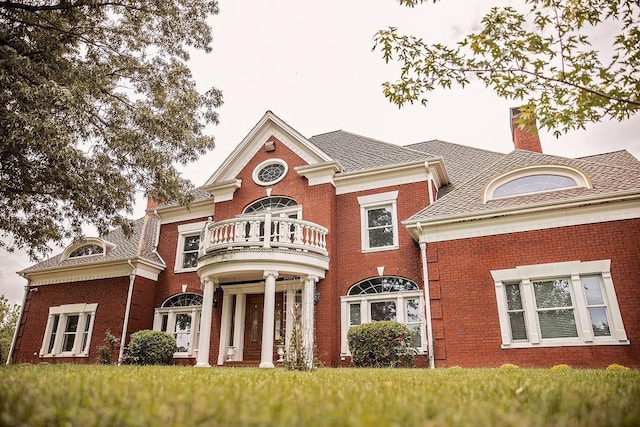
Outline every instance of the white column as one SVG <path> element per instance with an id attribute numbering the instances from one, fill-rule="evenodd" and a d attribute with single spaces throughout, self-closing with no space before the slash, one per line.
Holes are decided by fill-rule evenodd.
<path id="1" fill-rule="evenodd" d="M 202 284 L 203 290 L 203 302 L 200 329 L 200 333 L 199 348 L 196 367 L 210 367 L 209 360 L 210 335 L 211 331 L 213 303 L 216 280 L 206 276 Z"/>
<path id="2" fill-rule="evenodd" d="M 222 305 L 222 313 L 220 333 L 219 353 L 217 363 L 219 365 L 223 365 L 225 360 L 227 359 L 227 347 L 229 344 L 231 331 L 232 317 L 232 297 L 234 296 L 224 291 Z"/>
<path id="3" fill-rule="evenodd" d="M 304 345 L 306 352 L 306 363 L 310 369 L 313 365 L 314 356 L 313 352 L 314 346 L 314 307 L 315 287 L 318 277 L 314 276 L 308 276 L 304 281 L 304 285 L 302 297 L 302 321 Z"/>
<path id="4" fill-rule="evenodd" d="M 275 308 L 275 282 L 278 275 L 278 271 L 264 271 L 265 282 L 264 305 L 263 318 L 262 337 L 261 362 L 259 366 L 262 368 L 274 368 L 273 359 L 274 336 Z"/>
<path id="5" fill-rule="evenodd" d="M 244 336 L 245 326 L 246 304 L 246 294 L 242 293 L 236 295 L 236 301 L 234 319 L 234 336 L 233 345 L 235 348 L 234 360 L 244 360 Z"/>

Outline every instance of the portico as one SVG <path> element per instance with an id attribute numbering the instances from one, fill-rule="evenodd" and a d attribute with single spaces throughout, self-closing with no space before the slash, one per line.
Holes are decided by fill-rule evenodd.
<path id="1" fill-rule="evenodd" d="M 210 352 L 213 303 L 215 290 L 221 287 L 223 295 L 221 307 L 220 339 L 216 363 L 221 366 L 227 361 L 247 361 L 259 357 L 259 367 L 264 368 L 273 368 L 278 357 L 277 345 L 287 346 L 294 327 L 301 328 L 306 360 L 309 367 L 313 363 L 314 331 L 314 301 L 317 282 L 323 278 L 328 267 L 328 255 L 326 249 L 326 229 L 313 223 L 291 218 L 271 219 L 271 213 L 267 212 L 260 216 L 241 217 L 218 223 L 211 221 L 206 225 L 202 235 L 198 261 L 198 272 L 203 286 L 203 301 L 197 361 L 197 367 L 209 367 L 211 358 Z M 265 237 L 264 230 L 272 230 Z"/>

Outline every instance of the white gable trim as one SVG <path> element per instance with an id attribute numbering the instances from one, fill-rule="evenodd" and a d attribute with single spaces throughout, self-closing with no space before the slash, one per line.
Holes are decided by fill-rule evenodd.
<path id="1" fill-rule="evenodd" d="M 214 214 L 215 207 L 213 198 L 210 199 L 192 203 L 189 208 L 180 205 L 159 209 L 155 211 L 160 218 L 160 224 L 166 224 L 203 218 L 212 217 Z"/>
<path id="2" fill-rule="evenodd" d="M 426 243 L 530 231 L 545 229 L 640 218 L 640 194 L 632 197 L 606 198 L 579 203 L 538 207 L 508 212 L 496 212 L 488 213 L 482 216 L 469 216 L 453 218 L 443 218 L 432 220 L 415 220 L 402 222 L 407 228 L 415 240 Z"/>
<path id="3" fill-rule="evenodd" d="M 127 260 L 119 260 L 103 263 L 93 263 L 71 266 L 57 267 L 44 270 L 23 273 L 19 274 L 30 281 L 30 286 L 36 286 L 94 280 L 119 277 L 129 277 L 132 273 L 132 267 Z M 131 261 L 135 269 L 135 275 L 157 281 L 159 273 L 165 269 L 164 266 L 141 259 L 132 259 Z"/>
<path id="4" fill-rule="evenodd" d="M 236 178 L 238 174 L 258 151 L 263 148 L 266 141 L 272 135 L 309 164 L 324 163 L 332 160 L 329 156 L 310 143 L 306 138 L 275 115 L 271 111 L 267 111 L 261 119 L 207 181 L 205 186 L 209 186 L 218 182 L 228 181 Z"/>
<path id="5" fill-rule="evenodd" d="M 299 166 L 294 169 L 301 176 L 307 178 L 310 187 L 311 186 L 330 183 L 330 184 L 335 185 L 334 180 L 334 175 L 342 169 L 341 165 L 335 161 L 327 162 L 313 165 Z"/>
<path id="6" fill-rule="evenodd" d="M 379 168 L 347 173 L 336 175 L 334 179 L 337 195 L 350 193 L 411 183 L 422 182 L 426 184 L 428 180 L 429 166 L 427 162 L 421 161 L 421 162 L 396 165 L 389 167 Z"/>

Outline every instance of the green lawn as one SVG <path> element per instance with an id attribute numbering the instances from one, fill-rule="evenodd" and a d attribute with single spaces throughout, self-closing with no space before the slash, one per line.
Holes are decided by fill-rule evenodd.
<path id="1" fill-rule="evenodd" d="M 0 426 L 94 426 L 148 425 L 153 426 L 233 425 L 246 426 L 411 426 L 454 425 L 573 426 L 640 425 L 640 371 L 636 370 L 512 369 L 323 369 L 313 372 L 294 372 L 281 369 L 225 368 L 102 366 L 44 365 L 0 366 Z"/>

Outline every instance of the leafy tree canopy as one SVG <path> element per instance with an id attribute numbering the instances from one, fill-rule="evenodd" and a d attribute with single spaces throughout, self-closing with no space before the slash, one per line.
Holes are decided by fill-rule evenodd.
<path id="1" fill-rule="evenodd" d="M 212 33 L 206 19 L 219 12 L 216 0 L 25 0 L 0 2 L 0 246 L 10 250 L 25 248 L 33 259 L 49 251 L 48 242 L 80 237 L 83 222 L 94 225 L 101 234 L 118 225 L 131 230 L 125 214 L 131 214 L 137 189 L 158 200 L 178 199 L 185 203 L 192 199 L 190 183 L 180 178 L 175 165 L 189 163 L 214 146 L 213 137 L 205 134 L 205 126 L 218 123 L 217 109 L 222 103 L 221 92 L 215 88 L 199 93 L 187 64 L 190 49 L 211 50 Z"/>
<path id="2" fill-rule="evenodd" d="M 419 37 L 400 34 L 395 27 L 379 31 L 375 36 L 374 50 L 380 50 L 386 62 L 399 61 L 401 68 L 399 81 L 383 83 L 384 96 L 400 107 L 418 101 L 426 106 L 428 93 L 439 87 L 450 88 L 455 85 L 466 86 L 474 76 L 503 98 L 517 100 L 524 106 L 521 110 L 520 125 L 531 126 L 536 118 L 540 126 L 554 131 L 556 136 L 573 129 L 584 128 L 587 123 L 606 119 L 625 120 L 640 111 L 640 3 L 636 0 L 524 0 L 529 13 L 524 13 L 511 6 L 493 8 L 482 18 L 480 30 L 469 34 L 455 45 L 431 44 Z M 412 7 L 430 0 L 398 0 L 401 4 Z M 612 34 L 601 51 L 595 48 L 608 34 Z"/>
<path id="3" fill-rule="evenodd" d="M 4 363 L 6 360 L 12 343 L 14 332 L 16 327 L 20 309 L 20 306 L 16 304 L 11 305 L 8 300 L 4 295 L 0 295 L 0 363 Z"/>

